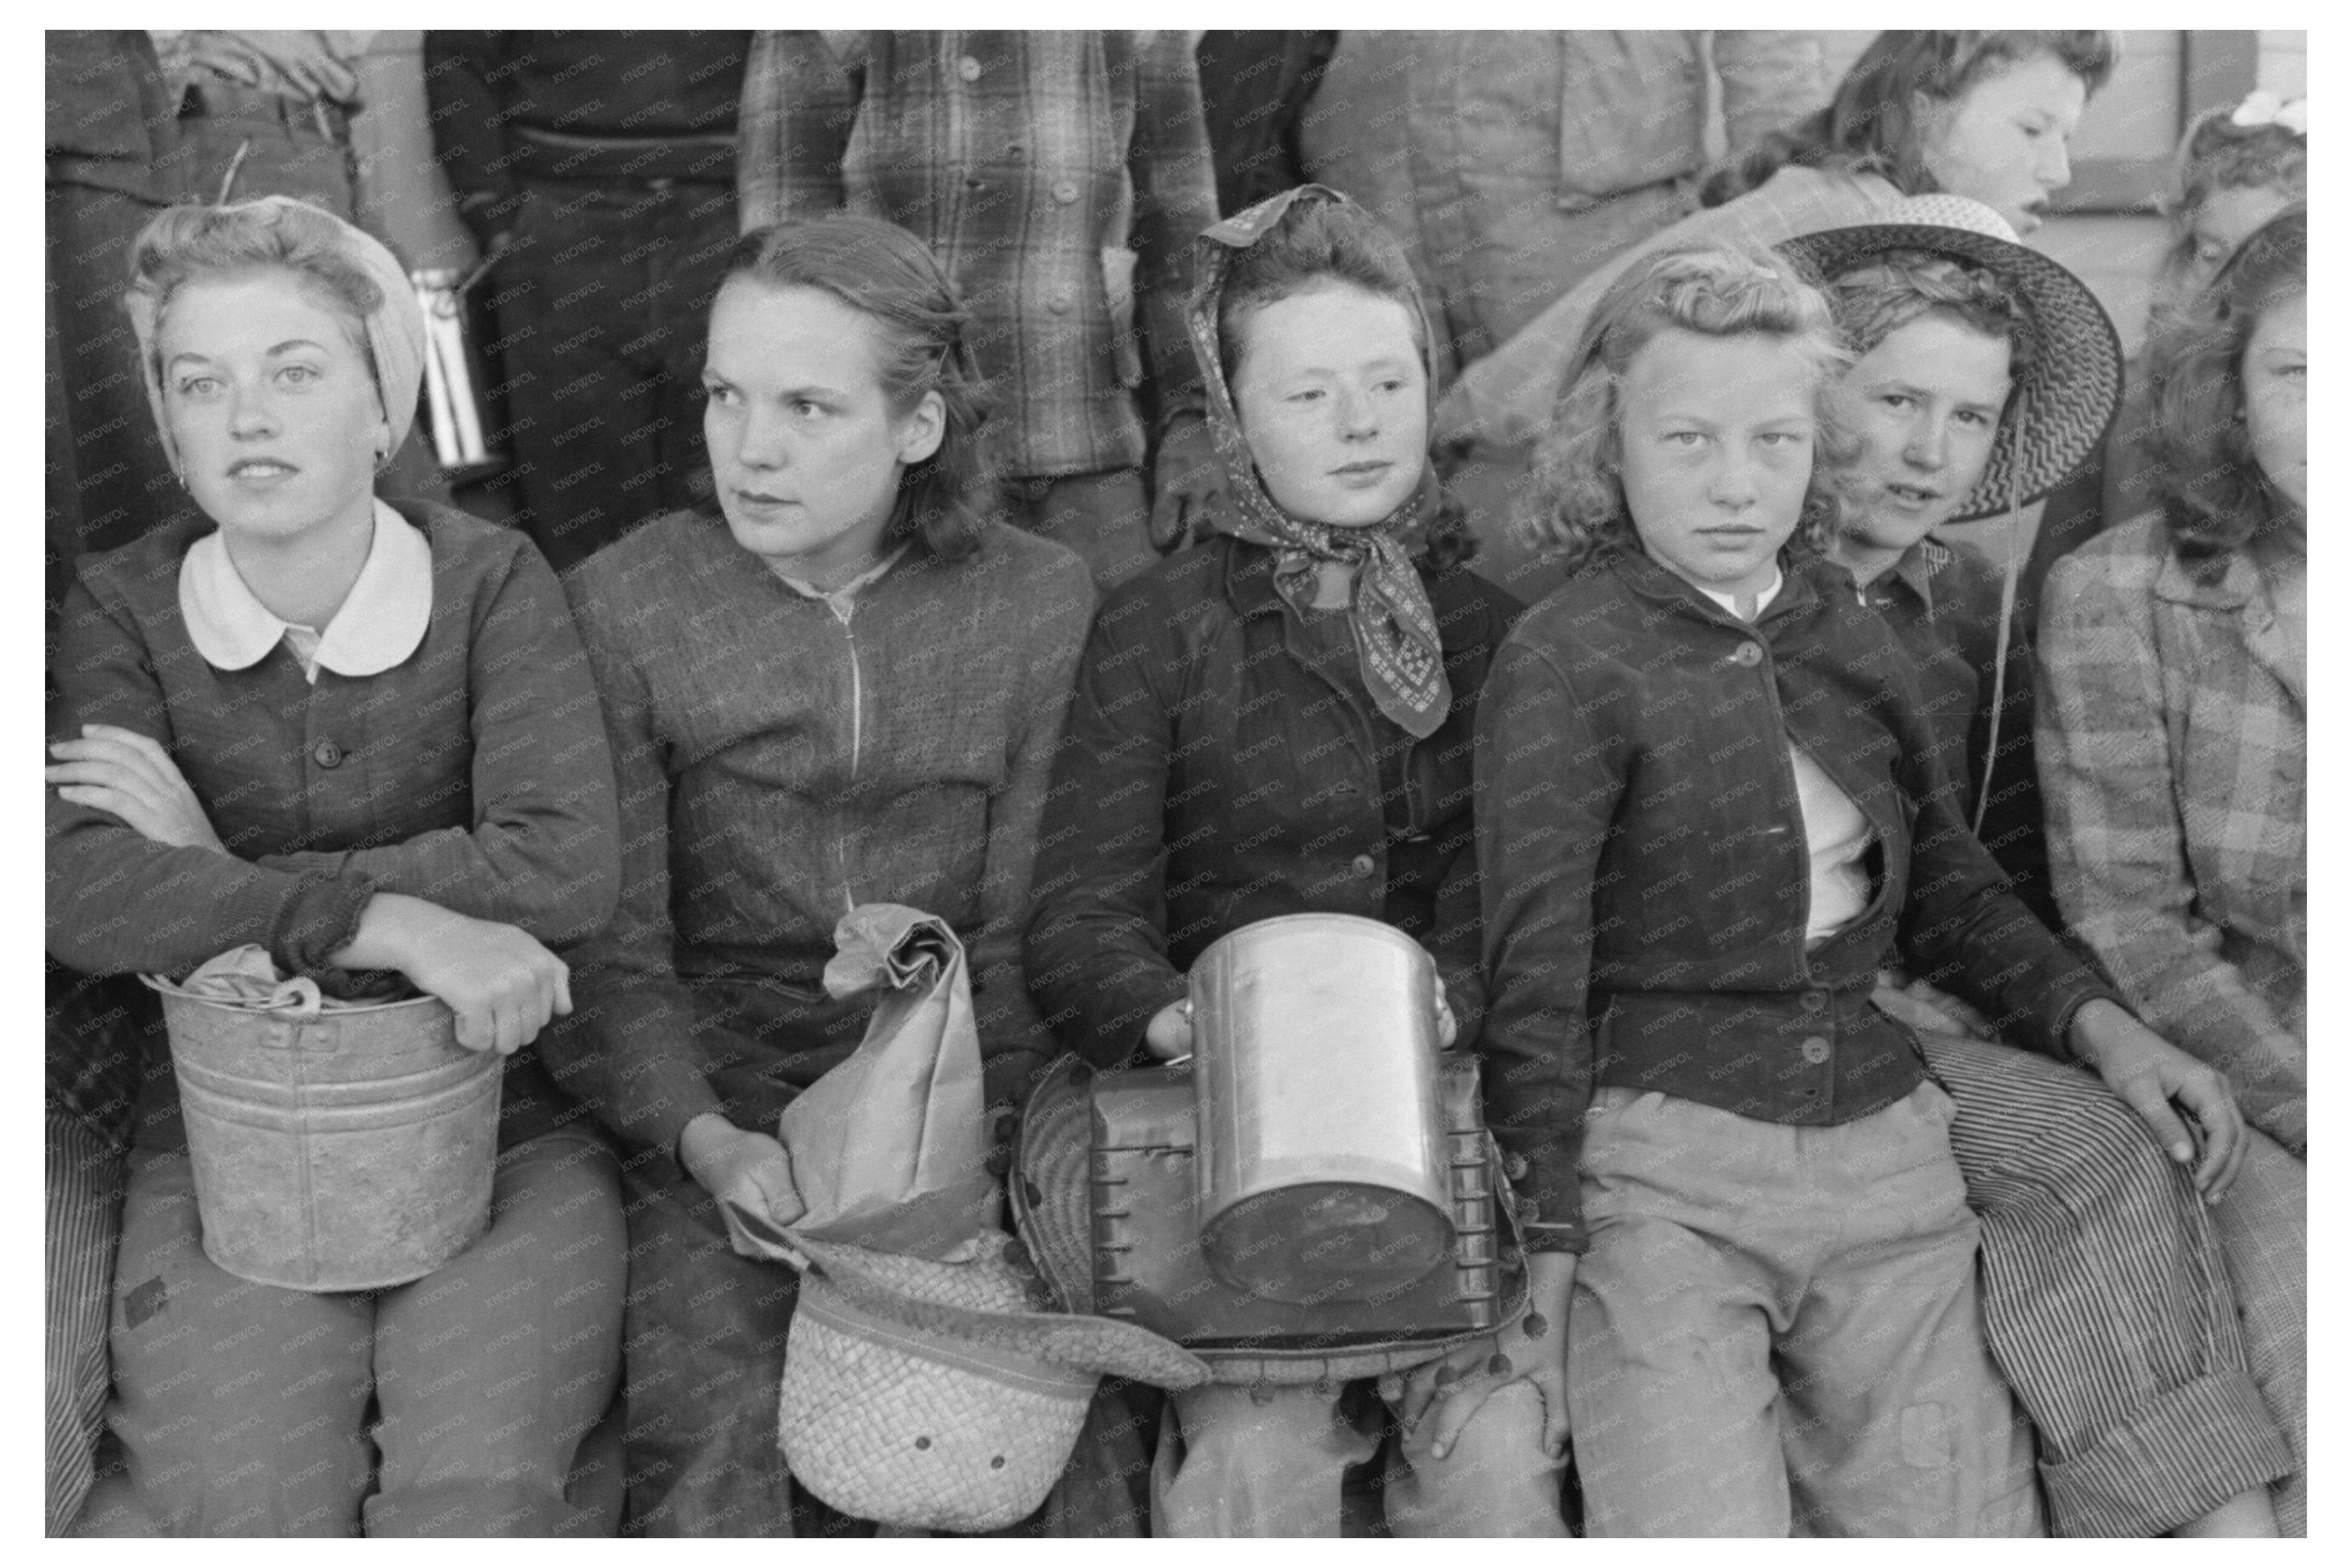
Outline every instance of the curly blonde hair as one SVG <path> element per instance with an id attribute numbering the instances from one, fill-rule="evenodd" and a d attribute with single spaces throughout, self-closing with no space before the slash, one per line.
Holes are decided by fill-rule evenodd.
<path id="1" fill-rule="evenodd" d="M 1814 464 L 1794 542 L 1815 553 L 1825 548 L 1843 519 L 1844 476 L 1857 451 L 1834 389 L 1851 359 L 1827 299 L 1783 258 L 1755 247 L 1715 246 L 1666 249 L 1627 267 L 1600 300 L 1564 375 L 1550 425 L 1535 447 L 1531 495 L 1517 523 L 1525 543 L 1560 558 L 1570 572 L 1622 550 L 1640 550 L 1622 487 L 1619 389 L 1636 353 L 1663 332 L 1675 329 L 1718 339 L 1761 335 L 1790 340 L 1816 369 Z"/>

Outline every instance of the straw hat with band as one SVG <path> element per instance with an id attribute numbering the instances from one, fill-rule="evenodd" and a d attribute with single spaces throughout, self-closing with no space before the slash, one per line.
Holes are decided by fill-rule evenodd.
<path id="1" fill-rule="evenodd" d="M 976 1532 L 1007 1527 L 1034 1511 L 1066 1467 L 1099 1376 L 1110 1374 L 1179 1389 L 1208 1381 L 1209 1368 L 1180 1346 L 1131 1322 L 1049 1310 L 1017 1242 L 1001 1233 L 982 1233 L 979 1255 L 964 1263 L 940 1262 L 805 1238 L 739 1209 L 746 1228 L 803 1275 L 789 1335 L 779 1408 L 780 1442 L 789 1470 L 825 1502 L 854 1516 L 904 1527 Z"/>
<path id="2" fill-rule="evenodd" d="M 2009 399 L 1985 473 L 1948 521 L 1958 521 L 2008 511 L 2010 519 L 1985 776 L 1979 792 L 1978 827 L 1990 797 L 2021 554 L 2018 522 L 2022 507 L 2049 494 L 2103 446 L 2123 402 L 2124 355 L 2114 324 L 2087 285 L 2058 263 L 2017 243 L 2013 231 L 1994 209 L 1969 198 L 1937 194 L 1906 198 L 1878 222 L 1801 235 L 1777 247 L 1834 293 L 1835 279 L 1891 251 L 1919 251 L 1972 264 L 1996 275 L 2019 297 L 2033 326 L 2036 352 Z"/>
<path id="3" fill-rule="evenodd" d="M 1095 1226 L 1091 1200 L 1093 1125 L 1092 1069 L 1073 1055 L 1057 1060 L 1033 1091 L 1022 1116 L 1014 1145 L 1009 1194 L 1017 1229 L 1041 1279 L 1062 1306 L 1075 1315 L 1095 1311 Z M 1207 1381 L 1222 1384 L 1311 1385 L 1326 1384 L 1409 1370 L 1465 1344 L 1496 1336 L 1496 1328 L 1415 1336 L 1344 1333 L 1240 1345 L 1193 1344 L 1185 1348 L 1208 1368 Z M 1509 1239 L 1501 1273 L 1501 1322 L 1507 1327 L 1526 1311 L 1529 1294 L 1517 1225 L 1498 1164 L 1490 1173 L 1500 1221 Z"/>
<path id="4" fill-rule="evenodd" d="M 331 226 L 337 252 L 375 285 L 383 298 L 362 323 L 377 391 L 390 430 L 389 444 L 378 465 L 399 448 L 415 422 L 426 352 L 426 323 L 407 270 L 383 244 L 332 214 L 287 196 L 276 195 L 201 210 L 204 216 L 223 221 L 258 218 L 274 223 L 292 212 Z M 133 325 L 147 395 L 166 455 L 176 472 L 181 464 L 166 412 L 156 348 L 160 299 L 136 276 L 123 300 Z M 179 208 L 171 210 L 168 221 L 187 222 Z"/>

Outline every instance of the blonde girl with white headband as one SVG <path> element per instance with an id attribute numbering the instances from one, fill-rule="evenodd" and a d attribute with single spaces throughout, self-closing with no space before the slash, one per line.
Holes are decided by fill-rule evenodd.
<path id="1" fill-rule="evenodd" d="M 139 237 L 128 299 L 152 405 L 178 479 L 216 529 L 195 539 L 169 530 L 82 562 L 62 616 L 56 675 L 66 721 L 47 770 L 48 952 L 88 973 L 182 973 L 247 943 L 331 996 L 379 997 L 412 987 L 449 1004 L 461 1045 L 508 1058 L 492 1224 L 472 1247 L 424 1279 L 377 1293 L 312 1293 L 246 1282 L 206 1258 L 167 1044 L 151 1016 L 114 1286 L 110 1427 L 126 1466 L 93 1500 L 85 1529 L 173 1534 L 544 1534 L 581 1523 L 564 1493 L 577 1447 L 608 1404 L 616 1376 L 625 1247 L 611 1153 L 558 1116 L 553 1091 L 524 1047 L 569 1002 L 566 968 L 549 947 L 593 931 L 614 909 L 619 868 L 611 766 L 585 660 L 552 573 L 523 537 L 437 506 L 377 500 L 373 480 L 416 408 L 425 327 L 401 267 L 375 240 L 306 204 L 276 199 L 165 211 Z"/>

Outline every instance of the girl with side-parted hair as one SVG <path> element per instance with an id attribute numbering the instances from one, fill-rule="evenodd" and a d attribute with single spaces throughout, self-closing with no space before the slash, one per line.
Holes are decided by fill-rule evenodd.
<path id="1" fill-rule="evenodd" d="M 1025 993 L 1020 947 L 1038 819 L 1093 593 L 1085 565 L 1070 552 L 994 521 L 974 445 L 984 409 L 963 309 L 933 256 L 903 228 L 839 215 L 748 232 L 732 253 L 712 309 L 704 382 L 716 506 L 661 517 L 598 553 L 566 578 L 612 735 L 622 805 L 622 900 L 614 921 L 573 954 L 581 1011 L 549 1046 L 550 1062 L 625 1144 L 633 1266 L 626 1369 L 633 1528 L 653 1534 L 791 1534 L 792 1495 L 778 1443 L 778 1398 L 795 1276 L 731 1251 L 721 1198 L 789 1224 L 803 1212 L 788 1155 L 772 1133 L 783 1107 L 859 1045 L 874 999 L 831 1000 L 821 986 L 836 922 L 855 903 L 899 902 L 949 920 L 968 947 L 989 1103 L 1013 1106 L 1051 1044 Z"/>
<path id="2" fill-rule="evenodd" d="M 2225 1074 L 2255 1130 L 2243 1177 L 2216 1213 L 2262 1385 L 2299 1450 L 2304 1426 L 2305 1158 L 2307 1147 L 2306 930 L 2306 216 L 2299 207 L 2276 216 L 2245 241 L 2206 290 L 2153 339 L 2147 353 L 2161 506 L 2097 537 L 2053 568 L 2042 620 L 2037 743 L 2056 895 L 2069 921 L 2141 1012 L 2180 1046 Z M 2305 1497 L 2301 1478 L 2276 1499 L 2283 1531 L 2302 1531 Z"/>
<path id="3" fill-rule="evenodd" d="M 128 301 L 154 414 L 179 479 L 216 530 L 194 540 L 168 531 L 80 563 L 53 669 L 75 736 L 51 746 L 47 945 L 61 962 L 91 973 L 184 973 L 246 943 L 331 996 L 382 998 L 411 986 L 449 1005 L 461 1046 L 508 1054 L 490 1228 L 427 1278 L 380 1292 L 310 1293 L 236 1279 L 205 1256 L 177 1087 L 158 1019 L 151 1029 L 115 1275 L 112 1427 L 127 1469 L 92 1495 L 92 1532 L 262 1535 L 536 1535 L 606 1531 L 618 1522 L 617 1483 L 600 1516 L 566 1497 L 579 1447 L 607 1408 L 615 1380 L 625 1258 L 612 1153 L 564 1118 L 526 1044 L 572 1000 L 552 945 L 591 933 L 613 910 L 617 866 L 612 777 L 585 659 L 552 573 L 521 536 L 440 506 L 375 500 L 372 485 L 416 410 L 425 327 L 404 269 L 383 247 L 331 216 L 287 198 L 163 212 L 140 236 Z"/>
<path id="4" fill-rule="evenodd" d="M 1492 1125 L 1523 1168 L 1536 1310 L 1569 1321 L 1564 1379 L 1589 1531 L 1597 1535 L 2029 1534 L 2039 1526 L 2029 1435 L 1987 1352 L 1977 1291 L 1978 1226 L 1948 1140 L 1954 1103 L 1927 1075 L 1907 1030 L 1871 1003 L 1881 968 L 1895 955 L 2049 1056 L 2122 1057 L 2153 1040 L 2011 896 L 1950 798 L 1907 658 L 1844 575 L 1798 537 L 1834 526 L 1843 506 L 1820 471 L 1847 444 L 1822 412 L 1846 356 L 1825 299 L 1769 253 L 1710 248 L 1650 257 L 1622 272 L 1595 311 L 1566 378 L 1561 409 L 1598 409 L 1612 430 L 1600 441 L 1558 427 L 1547 441 L 1532 526 L 1543 542 L 1581 553 L 1580 568 L 1512 631 L 1480 700 L 1476 771 Z M 2199 1109 L 2223 1160 L 2241 1130 L 2222 1100 Z"/>

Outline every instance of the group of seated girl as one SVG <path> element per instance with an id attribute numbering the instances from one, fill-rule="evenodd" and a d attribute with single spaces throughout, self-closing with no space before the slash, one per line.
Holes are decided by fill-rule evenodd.
<path id="1" fill-rule="evenodd" d="M 1213 939 L 1266 916 L 1328 910 L 1392 923 L 1437 959 L 1441 1036 L 1485 1056 L 1489 1110 L 1525 1214 L 1533 1310 L 1488 1342 L 1360 1390 L 1201 1388 L 1171 1400 L 1149 1517 L 1161 1534 L 1337 1534 L 1344 1471 L 1390 1446 L 1384 1506 L 1394 1533 L 1562 1535 L 1570 1454 L 1587 1533 L 2267 1533 L 2284 1522 L 2301 1437 L 2243 1341 L 2218 1213 L 2268 1142 L 2237 1110 L 2301 1146 L 2301 227 L 2273 223 L 2225 271 L 2194 352 L 2154 360 L 2159 408 L 2248 413 L 2224 482 L 2189 469 L 2161 511 L 2067 563 L 2052 621 L 2094 640 L 2042 707 L 2057 895 L 2105 976 L 2038 921 L 1970 831 L 1985 669 L 1948 608 L 1984 599 L 1927 531 L 1977 486 L 2043 331 L 1999 243 L 1896 250 L 1824 280 L 1767 251 L 1719 247 L 1655 255 L 1612 285 L 1564 380 L 1529 525 L 1579 570 L 1532 610 L 1472 572 L 1470 532 L 1432 472 L 1428 322 L 1399 246 L 1346 197 L 1307 186 L 1208 231 L 1190 321 L 1226 473 L 1210 537 L 1095 603 L 1077 558 L 990 518 L 965 315 L 933 257 L 898 228 L 844 216 L 746 234 L 712 308 L 705 382 L 714 502 L 652 521 L 558 582 L 520 534 L 372 491 L 415 402 L 423 326 L 388 255 L 341 222 L 288 200 L 166 213 L 142 238 L 131 302 L 164 443 L 214 530 L 87 558 L 61 622 L 49 824 L 48 949 L 82 972 L 175 973 L 245 942 L 337 995 L 413 988 L 450 1005 L 462 1045 L 508 1054 L 493 1226 L 427 1279 L 377 1294 L 313 1294 L 240 1281 L 205 1258 L 167 1046 L 151 1013 L 113 1294 L 108 1468 L 91 1528 L 180 1533 L 600 1533 L 652 1534 L 770 1534 L 858 1528 L 793 1486 L 776 1442 L 793 1273 L 736 1253 L 721 1205 L 798 1212 L 776 1114 L 857 1045 L 868 1004 L 828 998 L 820 978 L 843 910 L 884 900 L 943 916 L 967 941 L 989 1101 L 1011 1110 L 1057 1050 L 1112 1067 L 1189 1049 L 1183 969 Z M 2273 834 L 2251 855 L 2204 797 L 2249 745 L 2278 763 Z M 2247 667 L 2174 663 L 2245 626 Z M 623 1461 L 588 1463 L 618 1388 Z"/>

